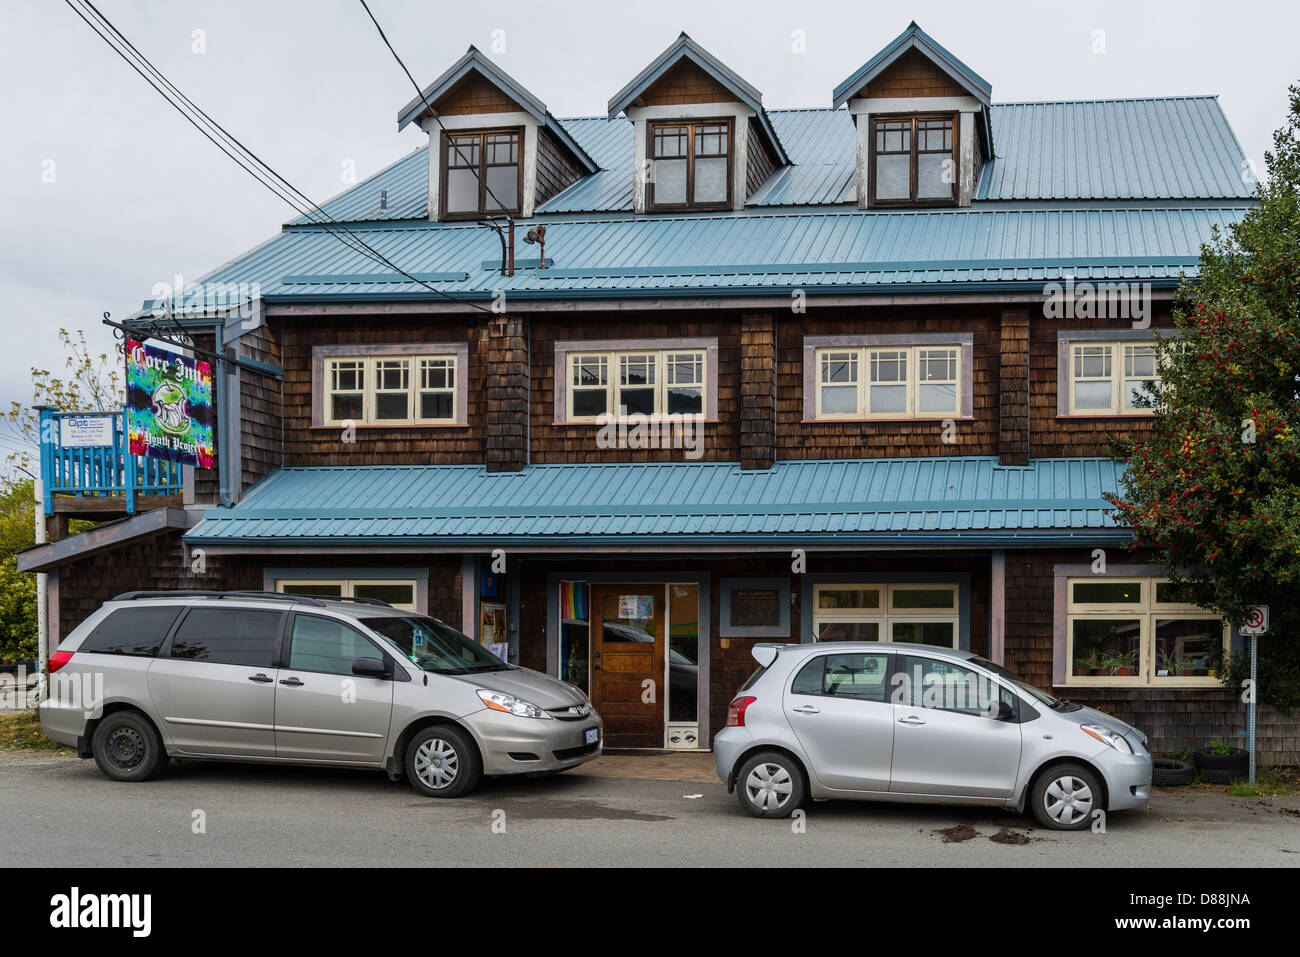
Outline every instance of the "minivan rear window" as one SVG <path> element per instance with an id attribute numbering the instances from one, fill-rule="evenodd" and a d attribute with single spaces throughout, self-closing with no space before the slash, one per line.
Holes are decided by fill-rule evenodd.
<path id="1" fill-rule="evenodd" d="M 283 616 L 281 611 L 223 607 L 194 607 L 180 624 L 172 642 L 169 657 L 215 663 L 265 668 L 272 666 Z"/>
<path id="2" fill-rule="evenodd" d="M 97 625 L 78 648 L 77 652 L 132 656 L 155 657 L 180 609 L 178 605 L 121 608 L 113 611 Z"/>

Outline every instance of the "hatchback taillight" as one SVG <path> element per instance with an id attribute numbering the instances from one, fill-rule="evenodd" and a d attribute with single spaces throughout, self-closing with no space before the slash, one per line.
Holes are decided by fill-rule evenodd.
<path id="1" fill-rule="evenodd" d="M 752 696 L 738 696 L 729 703 L 726 727 L 745 727 L 745 710 L 758 699 Z"/>
<path id="2" fill-rule="evenodd" d="M 57 671 L 71 660 L 73 656 L 73 652 L 56 651 L 50 657 L 48 670 L 51 674 Z"/>

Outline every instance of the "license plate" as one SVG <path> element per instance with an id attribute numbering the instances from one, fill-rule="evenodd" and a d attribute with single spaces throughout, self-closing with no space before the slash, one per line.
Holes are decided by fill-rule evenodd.
<path id="1" fill-rule="evenodd" d="M 584 744 L 589 745 L 597 743 L 599 739 L 599 732 L 597 728 L 585 729 L 585 739 Z"/>

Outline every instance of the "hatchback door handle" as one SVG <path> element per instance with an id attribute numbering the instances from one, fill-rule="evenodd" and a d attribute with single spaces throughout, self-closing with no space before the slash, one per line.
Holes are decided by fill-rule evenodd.
<path id="1" fill-rule="evenodd" d="M 910 715 L 906 717 L 898 719 L 899 723 L 906 724 L 910 726 L 917 726 L 925 724 L 925 720 L 915 715 Z"/>
<path id="2" fill-rule="evenodd" d="M 293 687 L 301 686 L 305 683 L 296 678 L 291 678 L 289 679 L 280 679 L 280 684 Z"/>
<path id="3" fill-rule="evenodd" d="M 275 680 L 262 673 L 249 676 L 249 680 L 260 683 L 269 683 Z"/>
<path id="4" fill-rule="evenodd" d="M 819 713 L 819 709 L 810 705 L 803 705 L 803 706 L 791 709 L 794 713 L 807 714 L 812 714 Z"/>

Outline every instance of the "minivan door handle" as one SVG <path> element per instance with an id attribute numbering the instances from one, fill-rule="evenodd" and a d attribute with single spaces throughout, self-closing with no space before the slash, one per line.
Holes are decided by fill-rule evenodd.
<path id="1" fill-rule="evenodd" d="M 254 675 L 248 676 L 250 681 L 261 683 L 269 683 L 274 680 L 263 673 L 259 673 Z"/>
<path id="2" fill-rule="evenodd" d="M 791 710 L 795 713 L 806 714 L 814 714 L 819 713 L 819 709 L 810 705 L 804 705 Z"/>
<path id="3" fill-rule="evenodd" d="M 280 684 L 293 687 L 301 686 L 305 683 L 296 678 L 291 678 L 289 679 L 280 679 Z"/>

